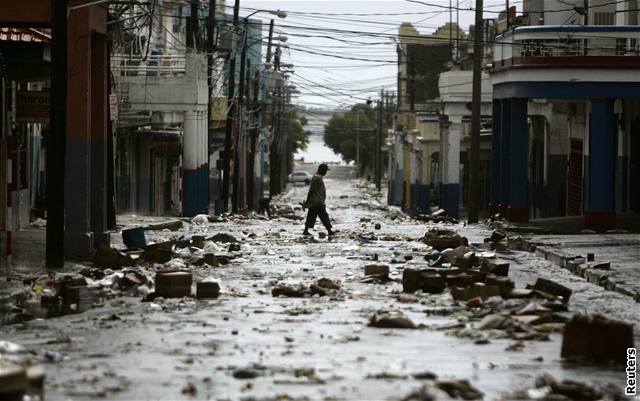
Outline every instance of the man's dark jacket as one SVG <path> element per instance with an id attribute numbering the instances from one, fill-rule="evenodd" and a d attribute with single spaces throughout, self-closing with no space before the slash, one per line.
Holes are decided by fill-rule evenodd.
<path id="1" fill-rule="evenodd" d="M 315 174 L 311 181 L 309 190 L 306 202 L 306 207 L 311 208 L 325 205 L 326 195 L 325 187 L 322 175 L 318 174 Z"/>

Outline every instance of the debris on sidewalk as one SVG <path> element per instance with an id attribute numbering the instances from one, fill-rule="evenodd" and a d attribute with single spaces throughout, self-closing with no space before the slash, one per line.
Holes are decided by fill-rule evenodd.
<path id="1" fill-rule="evenodd" d="M 382 328 L 414 329 L 418 327 L 412 321 L 399 311 L 390 311 L 380 310 L 372 315 L 369 321 L 369 326 L 373 327 Z"/>
<path id="2" fill-rule="evenodd" d="M 0 399 L 5 400 L 44 399 L 44 387 L 45 371 L 41 366 L 32 364 L 27 362 L 23 364 L 18 364 L 2 358 L 2 354 L 0 351 Z"/>
<path id="3" fill-rule="evenodd" d="M 276 286 L 272 288 L 271 292 L 273 297 L 283 297 L 300 298 L 311 297 L 315 295 L 321 296 L 325 296 L 327 294 L 327 290 L 315 284 L 308 285 L 302 284 L 287 284 L 281 283 Z"/>
<path id="4" fill-rule="evenodd" d="M 513 391 L 505 396 L 505 400 L 510 401 L 559 400 L 586 401 L 613 400 L 622 400 L 626 399 L 623 393 L 620 389 L 613 385 L 602 386 L 597 388 L 578 381 L 564 379 L 566 380 L 559 381 L 549 374 L 544 374 L 536 378 L 533 388 Z"/>
<path id="5" fill-rule="evenodd" d="M 133 260 L 129 257 L 123 253 L 106 245 L 100 244 L 96 250 L 93 259 L 94 263 L 98 266 L 102 268 L 115 269 L 119 269 L 125 266 L 130 266 L 134 264 Z"/>
<path id="6" fill-rule="evenodd" d="M 226 233 L 218 233 L 209 238 L 207 238 L 207 240 L 215 242 L 226 243 L 237 243 L 238 241 L 233 235 Z"/>
<path id="7" fill-rule="evenodd" d="M 439 251 L 449 248 L 456 248 L 462 245 L 468 246 L 468 242 L 467 238 L 461 236 L 452 230 L 444 229 L 430 229 L 424 236 L 422 240 L 427 244 Z"/>
<path id="8" fill-rule="evenodd" d="M 196 299 L 211 299 L 218 298 L 220 291 L 220 286 L 218 282 L 210 278 L 204 280 L 196 283 Z"/>
<path id="9" fill-rule="evenodd" d="M 565 326 L 562 343 L 561 356 L 566 359 L 599 363 L 613 362 L 622 364 L 626 363 L 627 349 L 634 347 L 633 326 L 624 322 L 607 318 L 601 315 L 590 315 L 576 314 Z"/>
<path id="10" fill-rule="evenodd" d="M 158 272 L 155 277 L 155 295 L 167 298 L 178 298 L 191 296 L 192 274 L 189 270 L 169 270 Z"/>
<path id="11" fill-rule="evenodd" d="M 338 281 L 329 279 L 330 278 L 321 278 L 316 281 L 316 285 L 319 287 L 327 289 L 335 290 L 339 290 L 341 288 L 341 284 Z"/>
<path id="12" fill-rule="evenodd" d="M 572 290 L 562 285 L 550 280 L 542 278 L 538 278 L 533 286 L 533 290 L 534 290 L 561 297 L 562 301 L 567 305 L 572 294 Z"/>
<path id="13" fill-rule="evenodd" d="M 364 275 L 367 276 L 378 276 L 383 279 L 388 278 L 389 274 L 389 267 L 388 265 L 380 264 L 369 264 L 364 266 Z"/>
<path id="14" fill-rule="evenodd" d="M 144 231 L 157 231 L 164 230 L 177 231 L 183 229 L 183 222 L 179 220 L 172 221 L 164 222 L 160 223 L 150 224 L 144 227 Z"/>
<path id="15" fill-rule="evenodd" d="M 144 228 L 140 227 L 134 227 L 122 231 L 122 237 L 124 245 L 130 250 L 135 250 L 144 249 L 146 246 L 146 241 L 145 232 Z"/>
<path id="16" fill-rule="evenodd" d="M 209 222 L 209 216 L 205 214 L 198 214 L 191 219 L 191 223 L 195 225 L 203 225 Z"/>
<path id="17" fill-rule="evenodd" d="M 471 385 L 468 380 L 442 380 L 435 383 L 436 387 L 446 392 L 450 397 L 455 398 L 460 398 L 464 400 L 478 400 L 482 399 L 484 394 Z"/>

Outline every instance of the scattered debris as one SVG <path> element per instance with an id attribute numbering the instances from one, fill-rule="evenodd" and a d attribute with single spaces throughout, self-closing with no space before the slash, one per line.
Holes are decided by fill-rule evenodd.
<path id="1" fill-rule="evenodd" d="M 244 380 L 249 379 L 253 379 L 258 377 L 261 376 L 261 372 L 256 369 L 250 368 L 241 368 L 234 370 L 233 375 L 234 378 Z"/>
<path id="2" fill-rule="evenodd" d="M 509 270 L 509 263 L 503 260 L 497 259 L 484 259 L 482 262 L 480 272 L 491 273 L 500 276 L 508 276 Z"/>
<path id="3" fill-rule="evenodd" d="M 437 381 L 435 384 L 436 387 L 446 392 L 450 397 L 455 398 L 461 398 L 464 400 L 478 400 L 483 398 L 484 394 L 474 387 L 466 380 L 445 380 Z"/>
<path id="4" fill-rule="evenodd" d="M 528 401 L 539 400 L 562 400 L 585 401 L 608 400 L 622 400 L 626 399 L 621 390 L 611 385 L 596 388 L 580 382 L 571 380 L 566 380 L 558 381 L 549 374 L 545 374 L 536 378 L 534 387 L 524 390 L 519 390 L 507 395 L 506 400 Z"/>
<path id="5" fill-rule="evenodd" d="M 140 258 L 145 261 L 153 263 L 165 263 L 171 260 L 172 256 L 172 244 L 171 240 L 159 243 L 148 245 L 140 255 Z"/>
<path id="6" fill-rule="evenodd" d="M 494 230 L 490 238 L 490 242 L 497 243 L 501 242 L 507 238 L 507 234 L 502 231 L 498 230 Z"/>
<path id="7" fill-rule="evenodd" d="M 422 241 L 440 251 L 449 248 L 456 248 L 462 245 L 468 246 L 468 242 L 467 238 L 461 236 L 452 230 L 442 229 L 430 229 L 424 236 Z"/>
<path id="8" fill-rule="evenodd" d="M 316 281 L 317 286 L 322 288 L 335 290 L 339 290 L 341 287 L 340 283 L 336 280 L 332 280 L 327 278 L 321 278 Z"/>
<path id="9" fill-rule="evenodd" d="M 167 271 L 161 271 L 156 274 L 155 281 L 155 292 L 156 296 L 166 297 L 164 298 L 186 297 L 191 296 L 192 274 L 189 270 L 169 270 Z"/>
<path id="10" fill-rule="evenodd" d="M 93 258 L 93 262 L 97 265 L 102 268 L 115 269 L 120 269 L 124 266 L 128 266 L 133 265 L 132 260 L 122 253 L 106 245 L 100 244 L 97 248 Z"/>
<path id="11" fill-rule="evenodd" d="M 382 328 L 391 328 L 410 329 L 414 329 L 418 327 L 408 318 L 399 311 L 384 311 L 382 310 L 377 312 L 372 315 L 369 322 L 369 326 L 373 327 Z"/>
<path id="12" fill-rule="evenodd" d="M 122 233 L 123 242 L 129 250 L 133 250 L 144 249 L 146 246 L 146 241 L 144 228 L 140 227 L 136 227 L 123 230 Z"/>
<path id="13" fill-rule="evenodd" d="M 580 361 L 585 360 L 598 363 L 614 362 L 619 363 L 626 363 L 626 349 L 634 347 L 633 332 L 633 326 L 625 322 L 609 319 L 601 315 L 590 315 L 576 314 L 565 326 L 562 344 L 561 357 Z"/>
<path id="14" fill-rule="evenodd" d="M 144 227 L 145 232 L 146 231 L 155 231 L 164 230 L 166 229 L 172 231 L 177 231 L 183 228 L 183 222 L 179 220 L 174 220 L 176 221 L 171 221 L 153 224 L 148 225 Z"/>
<path id="15" fill-rule="evenodd" d="M 364 270 L 364 275 L 367 276 L 378 276 L 382 278 L 388 278 L 389 274 L 389 267 L 388 265 L 380 264 L 368 264 L 370 265 L 365 265 Z"/>
<path id="16" fill-rule="evenodd" d="M 205 214 L 198 214 L 191 219 L 191 223 L 197 225 L 201 225 L 205 224 L 209 222 L 209 216 Z"/>
<path id="17" fill-rule="evenodd" d="M 195 397 L 197 394 L 197 387 L 192 383 L 190 382 L 186 384 L 185 385 L 181 390 L 182 394 L 184 394 L 193 397 Z"/>
<path id="18" fill-rule="evenodd" d="M 303 284 L 288 285 L 284 284 L 279 284 L 273 288 L 271 292 L 273 297 L 290 297 L 297 298 L 310 297 L 314 295 L 325 296 L 327 291 L 323 288 L 315 284 L 312 284 L 308 286 Z"/>
<path id="19" fill-rule="evenodd" d="M 219 233 L 207 239 L 214 242 L 229 243 L 235 243 L 239 241 L 235 238 L 235 237 L 230 234 L 226 233 Z"/>
<path id="20" fill-rule="evenodd" d="M 218 298 L 220 291 L 220 286 L 218 282 L 207 279 L 206 280 L 196 283 L 196 295 L 197 299 L 211 299 Z"/>
<path id="21" fill-rule="evenodd" d="M 568 304 L 572 291 L 572 290 L 562 285 L 550 280 L 542 278 L 538 278 L 532 289 L 539 291 L 549 294 L 562 297 L 563 303 Z"/>

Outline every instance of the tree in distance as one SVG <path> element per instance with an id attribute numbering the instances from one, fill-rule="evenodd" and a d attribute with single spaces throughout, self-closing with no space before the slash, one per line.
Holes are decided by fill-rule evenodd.
<path id="1" fill-rule="evenodd" d="M 335 112 L 329 121 L 325 126 L 324 136 L 325 144 L 337 154 L 338 154 L 347 162 L 356 161 L 357 157 L 358 131 L 359 133 L 359 154 L 360 161 L 359 172 L 362 174 L 369 169 L 373 169 L 375 165 L 376 127 L 377 115 L 377 110 L 371 107 L 370 102 L 354 104 L 349 111 Z"/>

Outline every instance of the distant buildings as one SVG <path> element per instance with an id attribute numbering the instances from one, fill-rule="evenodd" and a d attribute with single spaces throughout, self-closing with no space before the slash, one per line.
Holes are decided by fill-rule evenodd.
<path id="1" fill-rule="evenodd" d="M 632 182 L 640 171 L 640 76 L 640 14 L 634 2 L 614 2 L 591 0 L 585 10 L 583 1 L 524 1 L 522 16 L 510 9 L 508 22 L 505 13 L 496 21 L 485 19 L 486 42 L 483 56 L 481 155 L 481 205 L 517 223 L 547 217 L 584 216 L 584 227 L 600 231 L 616 227 L 616 216 L 640 212 L 640 192 Z M 441 27 L 432 35 L 420 35 L 406 23 L 400 26 L 398 65 L 400 102 L 391 143 L 393 151 L 390 156 L 390 202 L 415 212 L 429 212 L 431 206 L 443 207 L 455 218 L 467 202 L 468 121 L 470 117 L 471 75 L 468 58 L 470 48 L 454 45 L 453 28 Z M 438 76 L 438 87 L 433 88 L 434 76 Z M 463 32 L 455 36 L 467 38 Z"/>

